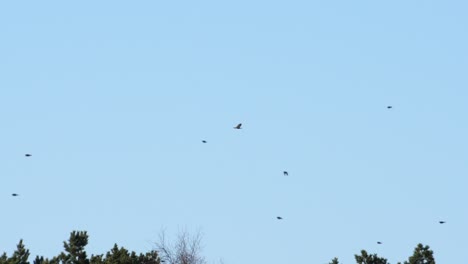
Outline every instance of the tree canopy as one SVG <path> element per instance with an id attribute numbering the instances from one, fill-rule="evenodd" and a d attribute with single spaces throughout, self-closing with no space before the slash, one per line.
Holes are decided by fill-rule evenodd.
<path id="1" fill-rule="evenodd" d="M 64 241 L 64 251 L 49 259 L 42 256 L 38 256 L 34 259 L 33 264 L 161 264 L 161 261 L 157 252 L 158 251 L 153 250 L 143 253 L 138 254 L 133 251 L 131 252 L 128 250 L 115 244 L 107 253 L 100 255 L 92 255 L 89 258 L 85 249 L 88 243 L 88 234 L 84 231 L 72 231 L 68 240 L 69 241 Z M 26 249 L 21 239 L 16 249 L 9 258 L 5 252 L 0 257 L 0 264 L 31 264 L 28 260 L 30 254 L 28 249 Z"/>
<path id="2" fill-rule="evenodd" d="M 88 235 L 86 231 L 73 231 L 70 235 L 69 239 L 63 243 L 63 251 L 49 259 L 42 256 L 36 256 L 32 264 L 202 264 L 208 263 L 201 254 L 201 237 L 199 233 L 194 236 L 189 235 L 186 231 L 181 232 L 174 243 L 168 243 L 165 239 L 164 233 L 160 236 L 160 241 L 156 243 L 156 250 L 151 250 L 147 252 L 138 254 L 134 252 L 114 244 L 112 248 L 104 254 L 92 255 L 89 258 L 85 248 L 88 243 Z M 404 263 L 399 262 L 396 264 L 436 264 L 432 251 L 428 245 L 418 244 L 415 248 L 412 255 Z M 10 257 L 5 252 L 0 257 L 0 264 L 30 264 L 29 260 L 30 254 L 29 249 L 25 248 L 22 238 L 17 245 L 16 249 Z M 360 254 L 355 255 L 356 264 L 390 264 L 386 259 L 375 254 L 370 254 L 365 250 L 361 250 Z M 338 258 L 333 258 L 329 264 L 339 264 Z"/>

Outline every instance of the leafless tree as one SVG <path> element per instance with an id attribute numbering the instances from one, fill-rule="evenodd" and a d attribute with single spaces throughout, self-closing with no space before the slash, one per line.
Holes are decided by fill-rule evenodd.
<path id="1" fill-rule="evenodd" d="M 172 242 L 168 241 L 166 237 L 165 231 L 162 231 L 159 236 L 159 240 L 156 244 L 156 249 L 160 255 L 161 259 L 164 264 L 207 264 L 207 262 L 201 254 L 202 247 L 201 243 L 202 239 L 202 235 L 200 231 L 199 231 L 192 235 L 186 230 L 181 230 L 178 234 L 176 240 Z"/>

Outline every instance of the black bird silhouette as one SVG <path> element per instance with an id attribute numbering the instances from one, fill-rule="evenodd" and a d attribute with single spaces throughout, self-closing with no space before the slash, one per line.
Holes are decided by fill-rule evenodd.
<path id="1" fill-rule="evenodd" d="M 392 106 L 387 106 L 387 109 L 392 109 Z"/>
<path id="2" fill-rule="evenodd" d="M 382 242 L 378 241 L 377 244 L 382 244 Z"/>
<path id="3" fill-rule="evenodd" d="M 25 157 L 31 157 L 33 155 L 31 154 L 25 154 Z"/>
<path id="4" fill-rule="evenodd" d="M 287 171 L 283 171 L 284 176 L 288 176 L 289 175 Z"/>
<path id="5" fill-rule="evenodd" d="M 439 224 L 445 224 L 447 222 L 443 221 L 439 221 Z"/>
<path id="6" fill-rule="evenodd" d="M 19 194 L 13 193 L 12 196 L 19 196 Z"/>
<path id="7" fill-rule="evenodd" d="M 202 143 L 207 143 L 207 141 L 206 140 L 202 140 Z"/>
<path id="8" fill-rule="evenodd" d="M 278 221 L 279 220 L 282 220 L 283 218 L 279 216 L 277 216 Z"/>
<path id="9" fill-rule="evenodd" d="M 239 123 L 238 125 L 233 128 L 235 129 L 241 129 L 242 123 Z"/>

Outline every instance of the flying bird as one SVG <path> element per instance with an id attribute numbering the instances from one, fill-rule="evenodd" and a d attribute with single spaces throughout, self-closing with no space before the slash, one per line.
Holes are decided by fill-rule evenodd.
<path id="1" fill-rule="evenodd" d="M 377 244 L 382 244 L 382 242 L 378 241 Z"/>
<path id="2" fill-rule="evenodd" d="M 241 129 L 242 123 L 239 123 L 238 125 L 233 128 L 235 129 Z"/>
<path id="3" fill-rule="evenodd" d="M 439 221 L 439 224 L 445 224 L 447 222 L 443 221 Z"/>
<path id="4" fill-rule="evenodd" d="M 33 155 L 31 154 L 25 154 L 25 157 L 31 157 Z"/>
<path id="5" fill-rule="evenodd" d="M 387 109 L 392 109 L 392 106 L 387 106 Z"/>
<path id="6" fill-rule="evenodd" d="M 207 143 L 207 141 L 206 140 L 202 140 L 202 143 Z"/>
<path id="7" fill-rule="evenodd" d="M 17 197 L 15 196 L 19 196 L 19 194 L 13 193 L 12 196 Z"/>
<path id="8" fill-rule="evenodd" d="M 278 221 L 279 220 L 282 220 L 283 218 L 279 216 L 277 216 Z"/>
<path id="9" fill-rule="evenodd" d="M 284 176 L 288 176 L 289 175 L 287 171 L 283 171 Z"/>

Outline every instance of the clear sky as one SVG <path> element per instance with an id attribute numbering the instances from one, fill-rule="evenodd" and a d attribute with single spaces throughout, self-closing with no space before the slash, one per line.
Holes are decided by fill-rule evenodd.
<path id="1" fill-rule="evenodd" d="M 211 264 L 222 258 L 226 264 L 251 263 L 326 263 L 337 256 L 345 263 L 354 263 L 354 254 L 364 249 L 388 258 L 392 264 L 407 258 L 419 242 L 432 246 L 438 263 L 457 263 L 468 246 L 467 174 L 468 170 L 468 89 L 468 33 L 467 1 L 396 0 L 392 1 L 300 1 L 246 1 L 126 1 L 1 1 L 0 6 L 0 154 L 1 198 L 0 251 L 12 252 L 21 237 L 33 255 L 56 256 L 72 230 L 87 230 L 90 236 L 89 253 L 104 253 L 116 243 L 136 252 L 151 250 L 162 227 L 172 236 L 181 228 L 203 231 L 204 252 Z M 238 123 L 244 123 L 241 130 L 232 129 Z"/>

